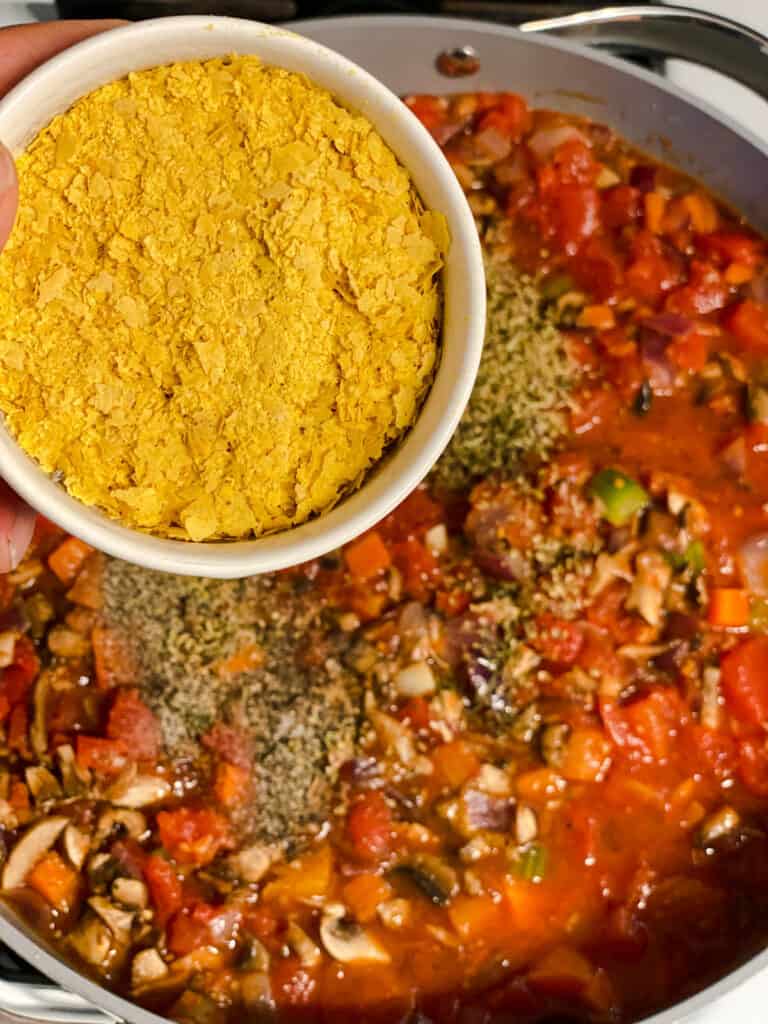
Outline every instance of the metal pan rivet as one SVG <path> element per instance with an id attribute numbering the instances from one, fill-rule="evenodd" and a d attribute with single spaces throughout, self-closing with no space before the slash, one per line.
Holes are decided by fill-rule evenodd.
<path id="1" fill-rule="evenodd" d="M 480 69 L 480 61 L 476 50 L 470 46 L 462 46 L 441 52 L 435 61 L 438 72 L 447 77 L 455 78 L 473 75 Z"/>

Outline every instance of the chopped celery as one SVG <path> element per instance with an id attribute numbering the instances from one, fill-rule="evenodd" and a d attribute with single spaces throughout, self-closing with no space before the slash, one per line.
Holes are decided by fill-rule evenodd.
<path id="1" fill-rule="evenodd" d="M 518 854 L 514 866 L 516 874 L 522 879 L 537 882 L 542 880 L 546 872 L 547 856 L 546 848 L 541 843 L 533 842 Z"/>
<path id="2" fill-rule="evenodd" d="M 650 500 L 649 495 L 639 483 L 618 470 L 607 468 L 597 473 L 589 483 L 589 492 L 597 499 L 602 517 L 615 526 L 622 526 L 628 523 L 634 515 L 646 506 Z"/>

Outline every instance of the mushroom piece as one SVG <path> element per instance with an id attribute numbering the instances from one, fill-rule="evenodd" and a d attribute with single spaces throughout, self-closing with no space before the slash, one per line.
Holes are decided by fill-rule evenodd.
<path id="1" fill-rule="evenodd" d="M 259 882 L 273 864 L 280 856 L 280 852 L 276 848 L 261 844 L 257 844 L 239 851 L 230 857 L 227 862 L 228 866 L 235 876 L 247 883 L 254 883 Z"/>
<path id="2" fill-rule="evenodd" d="M 46 768 L 40 765 L 26 767 L 25 772 L 25 779 L 28 787 L 36 803 L 40 804 L 46 801 L 56 799 L 62 795 L 61 785 L 56 777 Z"/>
<path id="3" fill-rule="evenodd" d="M 247 1010 L 260 1011 L 273 1011 L 275 1006 L 272 994 L 269 976 L 263 971 L 250 971 L 242 975 L 240 981 L 240 993 L 243 1004 Z"/>
<path id="4" fill-rule="evenodd" d="M 696 844 L 701 847 L 707 847 L 721 839 L 734 833 L 741 826 L 741 818 L 738 812 L 732 807 L 728 805 L 724 805 L 716 811 L 707 816 L 700 824 L 696 837 Z"/>
<path id="5" fill-rule="evenodd" d="M 144 882 L 134 878 L 120 877 L 113 882 L 111 891 L 114 899 L 125 907 L 135 910 L 144 910 L 148 904 L 148 889 Z"/>
<path id="6" fill-rule="evenodd" d="M 58 670 L 49 668 L 42 671 L 39 676 L 35 685 L 33 702 L 34 712 L 32 723 L 30 727 L 30 740 L 32 748 L 38 758 L 44 758 L 48 750 L 48 742 L 47 713 L 48 699 Z"/>
<path id="7" fill-rule="evenodd" d="M 64 849 L 73 867 L 80 871 L 88 854 L 90 847 L 90 839 L 88 835 L 83 832 L 73 824 L 68 824 L 64 832 Z"/>
<path id="8" fill-rule="evenodd" d="M 106 795 L 107 799 L 119 807 L 136 809 L 160 802 L 171 794 L 172 788 L 168 781 L 157 776 L 147 775 L 139 775 L 125 780 L 120 779 L 109 789 Z"/>
<path id="9" fill-rule="evenodd" d="M 660 626 L 664 599 L 672 574 L 672 569 L 659 552 L 652 550 L 645 550 L 638 553 L 636 560 L 636 574 L 628 597 L 625 603 L 626 610 L 637 610 L 650 626 Z"/>
<path id="10" fill-rule="evenodd" d="M 124 830 L 131 838 L 140 839 L 147 829 L 146 818 L 140 811 L 126 808 L 113 808 L 105 811 L 98 820 L 93 839 L 93 849 L 98 850 L 109 836 L 117 829 Z"/>
<path id="11" fill-rule="evenodd" d="M 59 765 L 64 791 L 67 796 L 74 796 L 83 792 L 90 782 L 90 771 L 78 768 L 73 747 L 69 744 L 63 744 L 56 748 L 56 755 Z"/>
<path id="12" fill-rule="evenodd" d="M 346 910 L 341 904 L 330 904 L 326 908 L 320 923 L 320 938 L 327 952 L 336 960 L 343 963 L 388 963 L 391 959 L 386 950 L 377 942 L 355 921 L 347 916 Z"/>
<path id="13" fill-rule="evenodd" d="M 432 903 L 439 906 L 446 906 L 459 889 L 457 874 L 452 868 L 437 857 L 429 854 L 418 854 L 392 868 L 392 875 L 406 879 Z"/>
<path id="14" fill-rule="evenodd" d="M 108 966 L 113 954 L 113 939 L 111 931 L 99 918 L 92 914 L 86 914 L 69 936 L 68 942 L 81 959 L 95 967 L 103 970 Z"/>
<path id="15" fill-rule="evenodd" d="M 54 844 L 68 823 L 68 818 L 61 816 L 55 816 L 36 823 L 25 833 L 13 849 L 3 871 L 2 889 L 12 889 L 22 885 L 28 874 Z"/>
<path id="16" fill-rule="evenodd" d="M 299 958 L 303 966 L 308 967 L 316 966 L 322 958 L 322 954 L 319 948 L 299 925 L 294 922 L 289 922 L 286 934 L 286 940 L 290 948 Z"/>
<path id="17" fill-rule="evenodd" d="M 94 896 L 89 899 L 88 903 L 91 908 L 110 930 L 120 945 L 129 943 L 131 929 L 134 918 L 134 912 L 117 907 L 104 897 Z"/>
<path id="18" fill-rule="evenodd" d="M 166 978 L 168 974 L 168 967 L 157 950 L 153 947 L 141 951 L 135 955 L 131 965 L 131 985 L 134 992 L 138 992 Z"/>

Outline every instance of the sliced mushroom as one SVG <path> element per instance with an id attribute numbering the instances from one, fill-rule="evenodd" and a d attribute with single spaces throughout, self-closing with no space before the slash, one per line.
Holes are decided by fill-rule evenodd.
<path id="1" fill-rule="evenodd" d="M 414 738 L 409 728 L 392 716 L 380 711 L 372 707 L 368 712 L 368 717 L 382 746 L 389 751 L 393 751 L 402 764 L 409 764 L 416 755 L 416 750 Z"/>
<path id="2" fill-rule="evenodd" d="M 487 763 L 482 765 L 477 776 L 473 782 L 476 788 L 487 794 L 497 796 L 508 796 L 511 792 L 511 784 L 509 776 L 506 772 L 494 765 Z"/>
<path id="3" fill-rule="evenodd" d="M 68 818 L 61 816 L 55 816 L 36 823 L 25 833 L 13 849 L 3 871 L 2 889 L 13 889 L 23 884 L 28 874 L 54 844 L 68 823 Z"/>
<path id="4" fill-rule="evenodd" d="M 701 685 L 701 696 L 700 719 L 701 725 L 708 729 L 718 730 L 721 726 L 723 714 L 720 692 L 720 679 L 721 673 L 719 668 L 715 666 L 709 666 L 703 669 Z"/>
<path id="5" fill-rule="evenodd" d="M 403 928 L 408 924 L 411 918 L 411 904 L 406 900 L 402 898 L 396 898 L 379 904 L 377 911 L 380 920 L 383 925 L 389 929 L 396 930 Z"/>
<path id="6" fill-rule="evenodd" d="M 65 851 L 72 865 L 79 871 L 82 867 L 88 854 L 90 847 L 90 837 L 73 824 L 68 824 L 64 832 L 64 845 Z"/>
<path id="7" fill-rule="evenodd" d="M 629 594 L 625 604 L 627 610 L 637 610 L 650 626 L 660 626 L 665 594 L 671 580 L 672 570 L 670 566 L 660 553 L 654 550 L 645 550 L 638 553 L 635 564 L 636 574 Z"/>
<path id="8" fill-rule="evenodd" d="M 253 972 L 268 972 L 270 964 L 270 954 L 262 942 L 255 938 L 251 938 L 246 949 L 240 965 L 244 971 Z"/>
<path id="9" fill-rule="evenodd" d="M 388 963 L 391 959 L 386 950 L 354 920 L 346 916 L 346 911 L 343 906 L 334 904 L 328 907 L 321 920 L 320 935 L 323 945 L 330 956 L 343 963 Z"/>
<path id="10" fill-rule="evenodd" d="M 702 821 L 697 833 L 696 840 L 697 846 L 706 847 L 735 832 L 741 826 L 741 816 L 732 806 L 725 805 L 718 810 L 709 815 Z"/>
<path id="11" fill-rule="evenodd" d="M 123 808 L 112 808 L 105 811 L 98 820 L 92 844 L 94 850 L 98 850 L 107 838 L 117 831 L 124 832 L 134 839 L 140 839 L 147 829 L 146 817 L 138 810 Z"/>
<path id="12" fill-rule="evenodd" d="M 119 903 L 128 908 L 136 910 L 144 910 L 148 904 L 148 889 L 143 881 L 131 878 L 122 877 L 115 879 L 112 885 L 112 896 Z"/>
<path id="13" fill-rule="evenodd" d="M 106 796 L 115 806 L 136 809 L 152 805 L 165 799 L 171 794 L 172 788 L 169 782 L 161 777 L 150 775 L 138 775 L 131 779 L 123 780 L 119 779 L 107 792 Z"/>
<path id="14" fill-rule="evenodd" d="M 45 758 L 48 752 L 48 703 L 51 692 L 60 687 L 64 682 L 68 686 L 72 685 L 68 672 L 62 673 L 62 668 L 45 668 L 40 674 L 35 685 L 33 702 L 34 712 L 32 723 L 30 727 L 30 740 L 34 753 L 41 759 Z"/>
<path id="15" fill-rule="evenodd" d="M 77 764 L 73 747 L 67 743 L 56 748 L 56 755 L 59 765 L 64 791 L 67 796 L 76 796 L 83 792 L 89 784 L 91 779 L 89 771 L 81 769 Z"/>
<path id="16" fill-rule="evenodd" d="M 322 954 L 319 948 L 299 925 L 294 922 L 289 922 L 286 934 L 286 941 L 293 952 L 297 955 L 303 966 L 308 967 L 316 966 L 322 958 Z"/>
<path id="17" fill-rule="evenodd" d="M 81 959 L 95 967 L 104 970 L 108 967 L 113 955 L 113 936 L 106 924 L 93 914 L 86 914 L 71 933 L 68 938 L 69 943 Z"/>
<path id="18" fill-rule="evenodd" d="M 567 743 L 571 730 L 569 725 L 565 723 L 553 723 L 545 727 L 542 731 L 539 738 L 539 744 L 542 757 L 549 767 L 557 768 L 563 759 Z"/>
<path id="19" fill-rule="evenodd" d="M 515 820 L 515 838 L 518 844 L 523 845 L 533 841 L 536 837 L 538 833 L 538 826 L 537 817 L 535 811 L 527 805 L 519 804 L 516 809 Z"/>
<path id="20" fill-rule="evenodd" d="M 252 1011 L 273 1011 L 275 1004 L 272 995 L 270 979 L 267 973 L 260 971 L 250 971 L 242 975 L 240 979 L 240 995 L 245 1008 Z"/>
<path id="21" fill-rule="evenodd" d="M 414 886 L 424 896 L 435 905 L 445 906 L 458 891 L 459 887 L 456 872 L 436 856 L 428 854 L 416 854 L 408 860 L 397 865 L 391 873 L 396 877 L 404 878 Z"/>
<path id="22" fill-rule="evenodd" d="M 239 851 L 228 859 L 227 864 L 234 875 L 248 883 L 255 883 L 261 880 L 271 866 L 280 856 L 280 851 L 275 848 L 262 844 L 257 844 Z"/>
<path id="23" fill-rule="evenodd" d="M 418 661 L 400 670 L 394 677 L 394 685 L 399 695 L 406 698 L 423 697 L 433 694 L 436 688 L 436 681 L 431 668 L 426 661 Z"/>
<path id="24" fill-rule="evenodd" d="M 137 953 L 132 962 L 131 969 L 131 983 L 133 991 L 137 993 L 165 979 L 169 973 L 168 967 L 157 950 L 153 948 L 148 948 Z"/>
<path id="25" fill-rule="evenodd" d="M 88 903 L 91 908 L 110 930 L 119 944 L 127 944 L 130 940 L 130 934 L 134 918 L 134 912 L 117 907 L 104 897 L 94 896 L 89 899 Z"/>
<path id="26" fill-rule="evenodd" d="M 121 873 L 117 860 L 107 853 L 95 853 L 87 860 L 86 871 L 90 887 L 96 891 L 105 890 L 109 888 L 114 880 Z"/>
<path id="27" fill-rule="evenodd" d="M 36 765 L 25 768 L 25 780 L 36 804 L 41 804 L 60 797 L 62 793 L 60 783 L 48 769 L 40 765 Z"/>

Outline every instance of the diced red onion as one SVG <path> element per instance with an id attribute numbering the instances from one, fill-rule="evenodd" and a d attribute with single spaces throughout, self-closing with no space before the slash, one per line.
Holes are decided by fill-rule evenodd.
<path id="1" fill-rule="evenodd" d="M 653 391 L 662 391 L 672 387 L 674 380 L 675 372 L 666 355 L 666 350 L 671 338 L 655 331 L 645 330 L 642 334 L 640 342 L 640 354 Z"/>
<path id="2" fill-rule="evenodd" d="M 768 597 L 768 533 L 755 535 L 747 540 L 742 546 L 739 553 L 739 561 L 744 580 L 750 592 L 755 595 L 761 597 Z"/>
<path id="3" fill-rule="evenodd" d="M 471 788 L 464 793 L 463 799 L 466 822 L 472 831 L 486 831 L 505 832 L 510 829 L 512 822 L 512 803 L 509 799 L 491 796 L 477 789 Z"/>
<path id="4" fill-rule="evenodd" d="M 475 143 L 480 150 L 494 162 L 502 160 L 510 154 L 512 147 L 512 142 L 510 138 L 504 135 L 494 127 L 488 127 L 479 132 L 475 137 Z"/>
<path id="5" fill-rule="evenodd" d="M 656 333 L 663 335 L 672 337 L 687 333 L 693 326 L 691 320 L 679 314 L 671 312 L 665 312 L 653 316 L 643 320 L 642 326 Z"/>
<path id="6" fill-rule="evenodd" d="M 656 168 L 650 165 L 645 165 L 639 164 L 633 168 L 630 174 L 630 184 L 634 187 L 645 193 L 653 191 L 656 179 Z"/>
<path id="7" fill-rule="evenodd" d="M 564 143 L 574 140 L 579 140 L 589 147 L 590 143 L 586 135 L 573 125 L 559 125 L 551 128 L 544 128 L 534 133 L 528 140 L 528 147 L 537 159 L 543 162 L 558 148 Z"/>
<path id="8" fill-rule="evenodd" d="M 745 438 L 742 436 L 737 438 L 723 449 L 720 454 L 721 459 L 725 466 L 738 476 L 742 476 L 746 470 L 747 451 Z"/>

